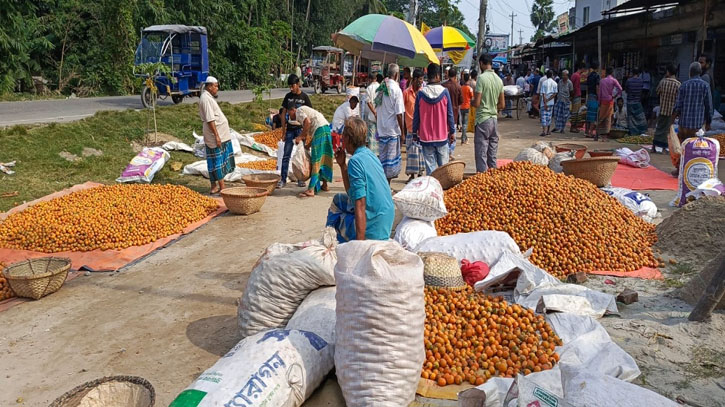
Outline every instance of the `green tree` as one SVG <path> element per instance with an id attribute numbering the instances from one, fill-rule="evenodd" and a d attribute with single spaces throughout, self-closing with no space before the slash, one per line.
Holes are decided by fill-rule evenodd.
<path id="1" fill-rule="evenodd" d="M 534 0 L 530 17 L 532 23 L 537 30 L 530 40 L 535 41 L 554 31 L 556 27 L 556 23 L 554 19 L 553 0 Z"/>

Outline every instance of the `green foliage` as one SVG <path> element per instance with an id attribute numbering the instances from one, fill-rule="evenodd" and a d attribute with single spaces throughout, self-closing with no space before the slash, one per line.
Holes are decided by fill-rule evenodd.
<path id="1" fill-rule="evenodd" d="M 554 31 L 556 27 L 556 23 L 554 19 L 553 0 L 534 0 L 530 17 L 532 23 L 537 30 L 531 40 L 535 41 Z"/>
<path id="2" fill-rule="evenodd" d="M 458 7 L 460 0 L 418 0 L 418 13 L 416 17 L 417 25 L 419 29 L 422 21 L 431 28 L 446 25 L 460 29 L 473 38 L 476 37 L 465 24 L 463 15 L 460 11 Z M 408 12 L 409 6 L 409 0 L 386 0 L 387 10 L 401 18 L 403 14 Z"/>
<path id="3" fill-rule="evenodd" d="M 330 34 L 342 28 L 355 18 L 370 12 L 387 13 L 383 0 L 354 0 L 350 2 L 319 0 L 273 2 L 269 0 L 219 0 L 210 2 L 185 0 L 99 0 L 93 1 L 71 0 L 0 0 L 0 25 L 0 94 L 33 91 L 31 76 L 39 75 L 49 80 L 51 89 L 64 94 L 74 92 L 80 96 L 99 94 L 123 94 L 139 92 L 138 83 L 132 75 L 134 54 L 143 27 L 158 24 L 181 24 L 206 26 L 208 33 L 210 72 L 219 78 L 221 89 L 239 88 L 271 83 L 281 74 L 290 72 L 297 58 L 305 59 L 315 45 L 331 45 Z"/>

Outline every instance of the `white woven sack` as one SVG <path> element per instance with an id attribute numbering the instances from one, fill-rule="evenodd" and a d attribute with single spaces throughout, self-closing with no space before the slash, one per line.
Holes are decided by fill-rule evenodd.
<path id="1" fill-rule="evenodd" d="M 411 181 L 399 192 L 393 196 L 393 200 L 397 208 L 401 211 L 404 216 L 415 219 L 430 221 L 434 221 L 444 216 L 448 213 L 445 206 L 443 190 L 438 180 L 429 176 L 424 176 Z"/>
<path id="2" fill-rule="evenodd" d="M 405 250 L 394 241 L 353 241 L 338 246 L 337 252 L 339 261 L 335 269 L 337 291 L 335 364 L 338 381 L 348 407 L 396 407 L 409 405 L 414 399 L 424 359 L 423 333 L 425 316 L 423 268 L 422 260 L 416 255 Z"/>
<path id="3" fill-rule="evenodd" d="M 394 240 L 401 244 L 402 247 L 409 251 L 416 252 L 416 248 L 420 243 L 429 238 L 438 236 L 435 227 L 434 222 L 404 217 L 396 228 L 395 233 Z"/>
<path id="4" fill-rule="evenodd" d="M 512 160 L 516 162 L 523 161 L 528 161 L 538 165 L 548 166 L 549 160 L 544 153 L 540 152 L 534 148 L 525 148 Z"/>
<path id="5" fill-rule="evenodd" d="M 561 164 L 562 161 L 574 159 L 575 152 L 568 151 L 570 152 L 563 152 L 555 154 L 549 161 L 548 165 L 551 170 L 557 173 L 563 173 L 563 167 Z"/>
<path id="6" fill-rule="evenodd" d="M 242 337 L 249 336 L 270 328 L 284 327 L 302 302 L 311 291 L 321 287 L 335 285 L 334 268 L 337 261 L 335 250 L 337 243 L 335 229 L 327 228 L 321 242 L 297 250 L 261 259 L 252 272 L 238 307 L 238 319 Z"/>
<path id="7" fill-rule="evenodd" d="M 244 339 L 202 374 L 173 401 L 170 406 L 177 407 L 209 407 L 232 406 L 258 407 L 267 406 L 299 407 L 319 385 L 332 368 L 334 349 L 325 339 L 315 333 L 303 331 L 276 329 L 262 332 Z"/>
<path id="8" fill-rule="evenodd" d="M 321 337 L 329 343 L 334 345 L 335 341 L 336 299 L 336 286 L 320 288 L 311 292 L 300 305 L 290 320 L 287 324 L 286 329 L 291 330 L 297 330 L 313 332 Z"/>
<path id="9" fill-rule="evenodd" d="M 498 231 L 477 231 L 479 232 L 461 233 L 453 235 L 430 238 L 422 242 L 416 249 L 417 252 L 441 252 L 456 258 L 459 262 L 464 259 L 471 261 L 482 261 L 489 265 L 493 265 L 504 252 L 516 254 L 521 254 L 520 249 L 516 243 L 506 232 Z"/>

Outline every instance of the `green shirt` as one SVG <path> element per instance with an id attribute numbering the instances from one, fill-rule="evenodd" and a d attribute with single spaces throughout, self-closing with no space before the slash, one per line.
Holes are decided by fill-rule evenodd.
<path id="1" fill-rule="evenodd" d="M 481 101 L 479 106 L 476 111 L 476 124 L 479 124 L 491 118 L 497 118 L 497 107 L 499 96 L 503 91 L 503 82 L 493 70 L 489 69 L 478 77 L 476 85 L 476 93 L 481 93 Z"/>

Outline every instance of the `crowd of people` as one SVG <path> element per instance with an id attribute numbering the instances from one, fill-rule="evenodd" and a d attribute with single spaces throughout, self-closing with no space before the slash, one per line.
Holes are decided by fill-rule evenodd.
<path id="1" fill-rule="evenodd" d="M 425 70 L 404 68 L 402 74 L 398 64 L 388 64 L 386 76 L 379 74 L 372 77 L 363 94 L 350 96 L 336 110 L 331 123 L 313 107 L 309 97 L 302 91 L 298 73 L 288 76 L 289 93 L 284 97 L 281 108 L 271 121 L 272 126 L 281 127 L 284 143 L 279 188 L 285 188 L 291 155 L 295 144 L 309 145 L 310 175 L 308 184 L 298 180 L 298 186 L 306 188 L 299 198 L 313 197 L 321 190 L 326 191 L 333 178 L 333 162 L 339 163 L 346 192 L 335 195 L 328 213 L 327 225 L 337 228 L 339 240 L 387 239 L 390 235 L 394 214 L 390 185 L 403 171 L 401 144 L 406 146 L 405 174 L 411 179 L 424 174 L 430 175 L 438 168 L 451 160 L 456 147 L 456 131 L 461 130 L 461 144 L 468 144 L 468 133 L 473 132 L 476 172 L 483 172 L 496 167 L 499 138 L 498 114 L 511 117 L 512 105 L 505 97 L 504 87 L 518 87 L 529 100 L 529 117 L 539 117 L 544 138 L 554 132 L 564 133 L 567 121 L 573 134 L 584 130 L 586 137 L 605 141 L 613 127 L 638 135 L 647 133 L 651 78 L 647 72 L 634 68 L 622 85 L 614 76 L 614 67 L 607 66 L 601 78 L 599 63 L 577 63 L 572 74 L 566 69 L 560 71 L 533 69 L 515 78 L 512 73 L 494 69 L 491 58 L 484 54 L 478 59 L 478 70 L 464 70 L 460 75 L 454 66 L 442 71 L 440 65 L 431 63 Z M 677 68 L 671 65 L 666 68 L 666 76 L 656 87 L 659 102 L 653 145 L 654 152 L 667 148 L 670 126 L 678 119 L 680 141 L 692 136 L 702 127 L 708 129 L 714 115 L 707 57 L 689 66 L 689 79 L 681 84 L 677 79 Z M 224 188 L 224 176 L 235 169 L 227 119 L 215 101 L 219 82 L 210 76 L 201 95 L 199 113 L 204 125 L 203 129 L 212 194 Z"/>

